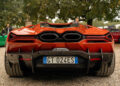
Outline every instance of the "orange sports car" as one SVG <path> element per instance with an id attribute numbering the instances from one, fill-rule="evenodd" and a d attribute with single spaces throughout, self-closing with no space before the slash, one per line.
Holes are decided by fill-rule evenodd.
<path id="1" fill-rule="evenodd" d="M 46 69 L 58 69 L 62 68 L 69 69 L 77 69 L 82 70 L 83 73 L 90 73 L 94 74 L 98 76 L 108 76 L 112 74 L 114 72 L 115 62 L 114 49 L 113 51 L 114 45 L 113 37 L 112 37 L 108 30 L 103 29 L 99 29 L 99 28 L 87 25 L 82 25 L 80 24 L 76 25 L 72 23 L 56 24 L 43 22 L 43 23 L 38 24 L 36 25 L 32 25 L 18 29 L 14 30 L 10 32 L 7 38 L 6 48 L 5 57 L 5 67 L 6 71 L 9 76 L 23 76 L 29 73 L 34 73 L 39 69 L 45 68 Z"/>

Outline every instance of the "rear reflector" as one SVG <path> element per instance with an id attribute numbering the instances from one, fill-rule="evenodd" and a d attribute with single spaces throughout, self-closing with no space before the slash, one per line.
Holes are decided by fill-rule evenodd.
<path id="1" fill-rule="evenodd" d="M 91 58 L 90 61 L 97 61 L 101 60 L 101 58 Z"/>

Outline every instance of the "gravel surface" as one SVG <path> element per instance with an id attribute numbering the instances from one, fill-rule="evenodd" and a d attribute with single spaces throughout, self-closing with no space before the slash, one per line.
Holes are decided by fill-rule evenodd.
<path id="1" fill-rule="evenodd" d="M 107 77 L 99 77 L 84 75 L 80 75 L 76 73 L 70 72 L 69 74 L 56 73 L 54 75 L 54 73 L 38 74 L 26 77 L 18 78 L 11 78 L 6 74 L 4 66 L 4 55 L 5 49 L 4 47 L 0 47 L 0 86 L 120 86 L 120 44 L 116 44 L 115 46 L 116 62 L 116 66 L 115 71 L 111 76 Z"/>

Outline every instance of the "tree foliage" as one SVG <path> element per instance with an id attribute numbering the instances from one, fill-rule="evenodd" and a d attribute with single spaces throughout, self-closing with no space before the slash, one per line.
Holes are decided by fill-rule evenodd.
<path id="1" fill-rule="evenodd" d="M 89 24 L 90 19 L 91 21 L 96 18 L 100 20 L 104 18 L 106 20 L 111 20 L 116 16 L 118 15 L 118 11 L 120 7 L 119 4 L 120 4 L 119 0 L 25 0 L 25 12 L 30 16 L 31 20 L 32 18 L 36 20 L 39 19 L 44 20 L 46 17 L 47 16 L 50 18 L 55 18 L 53 17 L 57 16 L 61 19 L 65 21 L 67 21 L 69 18 L 74 19 L 77 17 L 82 17 L 80 18 L 85 19 Z"/>
<path id="2" fill-rule="evenodd" d="M 60 20 L 64 20 L 64 22 L 68 21 L 70 19 L 74 19 L 77 17 L 81 17 L 79 18 L 83 19 L 89 23 L 87 24 L 92 24 L 92 20 L 97 18 L 99 20 L 105 19 L 106 20 L 112 21 L 114 17 L 118 15 L 118 11 L 120 10 L 120 0 L 0 0 L 0 27 L 4 26 L 8 23 L 10 23 L 14 25 L 24 25 L 25 21 L 32 21 L 34 24 L 44 20 L 48 17 L 50 19 L 52 19 L 56 17 L 57 16 Z"/>
<path id="3" fill-rule="evenodd" d="M 47 19 L 45 18 L 48 17 L 52 19 L 53 18 L 55 18 L 57 12 L 59 8 L 58 9 L 57 1 L 55 0 L 24 0 L 24 5 L 25 3 L 24 7 L 24 11 L 27 15 L 29 20 L 34 21 L 43 20 Z"/>
<path id="4" fill-rule="evenodd" d="M 23 4 L 22 6 L 23 2 L 22 0 L 0 0 L 0 26 L 1 28 L 5 26 L 7 23 L 15 25 L 18 24 L 20 25 L 21 23 L 22 25 L 25 18 L 23 11 Z"/>
<path id="5" fill-rule="evenodd" d="M 57 23 L 65 23 L 63 20 L 59 19 L 58 19 L 54 22 Z"/>

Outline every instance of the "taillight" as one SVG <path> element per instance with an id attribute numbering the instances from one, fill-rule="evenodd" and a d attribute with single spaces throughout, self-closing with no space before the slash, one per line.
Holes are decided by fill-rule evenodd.
<path id="1" fill-rule="evenodd" d="M 89 36 L 85 36 L 86 39 L 91 40 L 89 39 L 94 40 L 101 40 L 112 41 L 112 37 L 110 33 L 109 33 L 105 35 L 100 36 L 102 35 L 95 36 L 93 35 Z"/>
<path id="2" fill-rule="evenodd" d="M 105 36 L 86 36 L 86 39 L 105 39 Z"/>
<path id="3" fill-rule="evenodd" d="M 112 35 L 110 33 L 106 35 L 106 39 L 110 41 L 112 41 Z"/>
<path id="4" fill-rule="evenodd" d="M 11 33 L 10 32 L 9 39 L 10 40 L 11 40 L 15 38 L 17 36 L 15 34 Z"/>
<path id="5" fill-rule="evenodd" d="M 14 40 L 18 41 L 22 41 L 20 40 L 24 41 L 23 40 L 28 41 L 29 38 L 30 41 L 35 38 L 34 35 L 17 35 L 13 33 L 10 33 L 8 37 L 10 38 L 8 38 L 10 42 L 12 40 L 16 41 Z M 26 40 L 26 39 L 27 39 L 28 40 Z"/>

